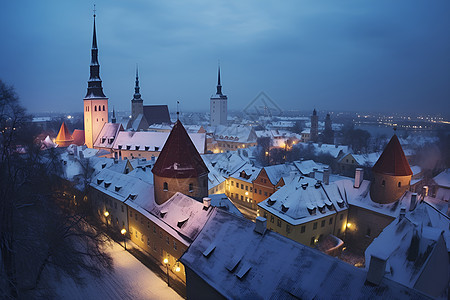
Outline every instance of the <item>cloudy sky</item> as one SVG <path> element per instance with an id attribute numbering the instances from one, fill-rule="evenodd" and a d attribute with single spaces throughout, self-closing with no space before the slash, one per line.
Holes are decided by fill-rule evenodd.
<path id="1" fill-rule="evenodd" d="M 424 112 L 436 113 L 450 111 L 450 0 L 324 1 L 277 1 L 251 0 L 199 1 L 97 0 L 97 30 L 100 70 L 104 91 L 117 110 L 129 110 L 133 93 L 135 66 L 139 65 L 142 98 L 145 104 L 168 104 L 173 111 L 179 99 L 183 110 L 209 110 L 209 97 L 215 92 L 218 59 L 221 65 L 223 92 L 228 95 L 229 109 L 242 109 L 260 92 L 264 90 L 281 109 L 309 110 L 315 107 L 321 110 Z M 0 47 L 0 80 L 14 86 L 24 105 L 32 112 L 54 111 L 65 112 L 82 111 L 82 100 L 85 95 L 89 76 L 90 50 L 92 41 L 93 1 L 18 1 L 3 1 L 0 5 L 0 25 L 2 36 Z"/>

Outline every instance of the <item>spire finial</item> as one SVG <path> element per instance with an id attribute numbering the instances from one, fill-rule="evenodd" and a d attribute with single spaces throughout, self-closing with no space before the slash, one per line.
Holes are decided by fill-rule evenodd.
<path id="1" fill-rule="evenodd" d="M 217 90 L 216 94 L 218 95 L 222 95 L 222 92 L 221 88 L 222 88 L 221 84 L 220 71 L 220 60 L 218 63 L 218 77 Z"/>
<path id="2" fill-rule="evenodd" d="M 94 8 L 93 11 L 94 15 L 93 13 L 94 19 L 96 17 L 96 13 L 95 15 L 96 11 L 96 4 L 94 4 Z"/>
<path id="3" fill-rule="evenodd" d="M 177 122 L 179 119 L 179 103 L 181 102 L 177 101 L 177 109 L 176 113 L 177 117 Z"/>

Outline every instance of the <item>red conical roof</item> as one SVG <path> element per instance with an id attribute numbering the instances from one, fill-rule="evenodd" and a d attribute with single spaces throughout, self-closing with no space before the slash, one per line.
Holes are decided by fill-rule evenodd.
<path id="1" fill-rule="evenodd" d="M 56 138 L 56 143 L 59 144 L 63 142 L 69 142 L 73 141 L 73 138 L 69 131 L 64 122 L 63 122 L 61 126 L 60 130 Z"/>
<path id="2" fill-rule="evenodd" d="M 161 177 L 174 178 L 185 178 L 198 177 L 209 172 L 207 168 L 181 122 L 177 120 L 154 166 L 152 170 L 153 174 Z"/>
<path id="3" fill-rule="evenodd" d="M 389 142 L 378 160 L 372 169 L 373 172 L 385 174 L 395 176 L 405 176 L 413 174 L 410 167 L 408 162 L 405 156 L 399 141 L 395 133 Z"/>

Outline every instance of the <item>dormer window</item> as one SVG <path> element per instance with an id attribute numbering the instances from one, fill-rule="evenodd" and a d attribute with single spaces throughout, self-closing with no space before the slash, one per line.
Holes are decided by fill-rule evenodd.
<path id="1" fill-rule="evenodd" d="M 288 211 L 289 207 L 287 207 L 283 204 L 282 203 L 281 209 L 283 213 L 286 213 Z"/>
<path id="2" fill-rule="evenodd" d="M 136 145 L 135 148 L 135 150 L 139 150 L 140 146 L 138 145 Z"/>
<path id="3" fill-rule="evenodd" d="M 159 147 L 155 147 L 155 151 L 159 151 Z"/>
<path id="4" fill-rule="evenodd" d="M 268 206 L 273 206 L 271 205 L 275 204 L 276 200 L 273 200 L 269 198 L 267 201 Z"/>
<path id="5" fill-rule="evenodd" d="M 126 149 L 129 150 L 131 149 L 131 145 L 126 145 Z"/>
<path id="6" fill-rule="evenodd" d="M 106 188 L 108 188 L 111 184 L 111 182 L 104 182 L 105 189 Z"/>
<path id="7" fill-rule="evenodd" d="M 101 139 L 101 143 L 105 143 L 106 139 L 107 138 L 103 137 Z"/>
<path id="8" fill-rule="evenodd" d="M 118 149 L 121 150 L 122 149 L 122 145 L 118 145 Z"/>
<path id="9" fill-rule="evenodd" d="M 149 146 L 145 146 L 145 151 L 149 151 L 150 147 Z"/>

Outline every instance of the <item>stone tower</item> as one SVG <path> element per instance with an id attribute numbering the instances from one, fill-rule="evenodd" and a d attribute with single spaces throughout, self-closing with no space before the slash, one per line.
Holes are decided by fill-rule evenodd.
<path id="1" fill-rule="evenodd" d="M 311 117 L 311 123 L 310 136 L 310 140 L 313 142 L 317 142 L 318 140 L 318 116 L 315 108 Z"/>
<path id="2" fill-rule="evenodd" d="M 104 95 L 102 87 L 102 82 L 99 74 L 100 66 L 98 62 L 98 52 L 96 34 L 95 18 L 96 16 L 94 12 L 93 39 L 91 53 L 90 76 L 88 83 L 87 93 L 84 99 L 84 119 L 85 141 L 86 147 L 92 148 L 94 143 L 104 124 L 108 122 L 108 98 Z"/>
<path id="3" fill-rule="evenodd" d="M 323 137 L 324 143 L 329 144 L 334 144 L 334 132 L 332 129 L 332 122 L 330 114 L 329 113 L 326 115 L 325 124 L 325 128 L 323 133 Z"/>
<path id="4" fill-rule="evenodd" d="M 75 141 L 70 133 L 70 132 L 65 124 L 65 122 L 63 122 L 60 128 L 60 130 L 57 136 L 55 141 L 58 146 L 61 147 L 67 147 Z"/>
<path id="5" fill-rule="evenodd" d="M 394 134 L 376 163 L 372 169 L 374 179 L 371 184 L 370 191 L 371 199 L 375 202 L 383 204 L 393 203 L 397 200 L 409 189 L 412 172 L 408 162 L 405 156 L 397 136 Z"/>
<path id="6" fill-rule="evenodd" d="M 131 107 L 132 113 L 132 120 L 134 120 L 141 114 L 143 114 L 143 99 L 141 98 L 139 82 L 138 69 L 137 65 L 136 68 L 136 73 L 135 88 L 135 92 L 131 101 L 132 103 Z"/>
<path id="7" fill-rule="evenodd" d="M 154 182 L 155 200 L 157 204 L 161 204 L 165 202 L 177 192 L 179 192 L 199 200 L 208 195 L 208 170 L 194 145 L 181 122 L 177 120 L 152 170 L 154 177 Z"/>
<path id="8" fill-rule="evenodd" d="M 220 65 L 218 71 L 218 77 L 217 90 L 215 95 L 211 96 L 210 101 L 210 123 L 212 126 L 221 125 L 227 125 L 227 96 L 222 94 L 222 90 L 220 74 Z"/>

